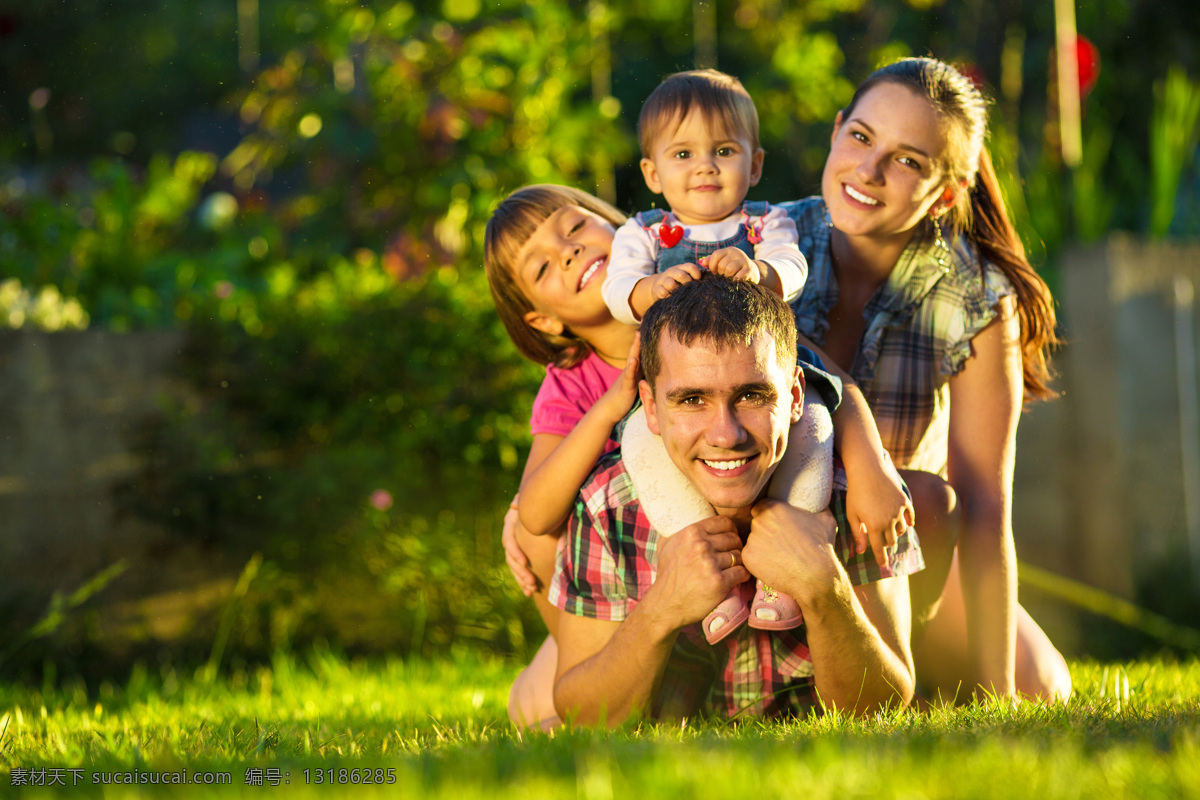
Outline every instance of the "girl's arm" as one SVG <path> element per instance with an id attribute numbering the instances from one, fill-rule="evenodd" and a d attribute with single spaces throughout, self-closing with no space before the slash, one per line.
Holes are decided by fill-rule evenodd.
<path id="1" fill-rule="evenodd" d="M 1012 296 L 1000 301 L 998 317 L 971 340 L 973 355 L 950 381 L 950 408 L 948 477 L 961 502 L 964 526 L 958 547 L 967 620 L 967 642 L 969 662 L 977 688 L 1011 697 L 1015 690 L 1015 646 L 1017 611 L 1016 563 L 1011 523 L 1011 494 L 1015 455 L 1015 438 L 1023 391 L 1019 325 Z"/>
<path id="2" fill-rule="evenodd" d="M 521 523 L 532 535 L 543 535 L 557 531 L 571 510 L 580 488 L 604 450 L 613 428 L 628 413 L 637 395 L 637 388 L 641 373 L 639 359 L 640 336 L 635 335 L 623 372 L 610 388 L 585 414 L 566 437 L 548 434 L 535 435 L 525 469 L 518 500 L 518 509 Z"/>
<path id="3" fill-rule="evenodd" d="M 821 357 L 827 370 L 840 378 L 843 383 L 842 402 L 832 416 L 836 446 L 841 456 L 848 476 L 847 513 L 858 553 L 864 552 L 869 543 L 879 565 L 886 566 L 888 556 L 884 549 L 895 545 L 896 538 L 916 521 L 910 500 L 903 490 L 903 483 L 890 461 L 865 397 L 850 375 L 801 333 L 797 340 Z"/>

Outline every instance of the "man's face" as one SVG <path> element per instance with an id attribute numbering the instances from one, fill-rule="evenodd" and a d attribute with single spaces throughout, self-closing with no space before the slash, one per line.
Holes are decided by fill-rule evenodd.
<path id="1" fill-rule="evenodd" d="M 742 517 L 759 498 L 786 448 L 790 423 L 799 419 L 803 409 L 803 379 L 797 367 L 785 369 L 778 363 L 774 339 L 762 332 L 755 335 L 750 346 L 740 345 L 717 351 L 710 342 L 697 341 L 691 346 L 682 345 L 669 331 L 664 331 L 659 343 L 661 366 L 653 392 L 645 380 L 639 386 L 650 430 L 661 437 L 672 460 L 720 514 Z"/>

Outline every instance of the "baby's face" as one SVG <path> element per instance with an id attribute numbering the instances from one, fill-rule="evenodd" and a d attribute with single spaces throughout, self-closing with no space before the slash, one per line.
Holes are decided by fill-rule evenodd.
<path id="1" fill-rule="evenodd" d="M 673 129 L 664 129 L 655 142 L 650 156 L 642 159 L 641 167 L 648 187 L 656 193 L 663 194 L 672 212 L 681 223 L 692 225 L 719 222 L 734 213 L 744 201 L 748 188 L 760 181 L 764 151 L 744 136 L 727 130 L 719 123 L 706 119 L 701 112 L 693 110 Z"/>

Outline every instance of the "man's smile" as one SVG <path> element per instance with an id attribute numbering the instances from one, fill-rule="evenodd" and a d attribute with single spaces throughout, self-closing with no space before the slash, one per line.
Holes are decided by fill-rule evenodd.
<path id="1" fill-rule="evenodd" d="M 707 459 L 700 459 L 703 463 L 711 469 L 731 474 L 748 464 L 754 457 L 743 457 L 736 459 L 713 460 Z"/>

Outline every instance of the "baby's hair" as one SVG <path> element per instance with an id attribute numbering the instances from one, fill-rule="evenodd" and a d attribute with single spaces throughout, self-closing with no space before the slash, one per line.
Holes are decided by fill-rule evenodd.
<path id="1" fill-rule="evenodd" d="M 738 79 L 713 69 L 704 69 L 677 73 L 668 77 L 654 90 L 643 104 L 638 121 L 639 143 L 643 157 L 651 157 L 655 143 L 664 131 L 681 123 L 692 109 L 697 108 L 709 124 L 718 122 L 724 125 L 727 133 L 746 137 L 756 149 L 759 144 L 759 120 L 753 100 Z"/>
<path id="2" fill-rule="evenodd" d="M 585 192 L 567 186 L 544 184 L 524 187 L 513 192 L 499 204 L 486 225 L 484 269 L 496 309 L 513 343 L 524 356 L 539 364 L 554 364 L 561 368 L 568 368 L 580 362 L 593 351 L 590 345 L 564 329 L 563 335 L 552 335 L 533 328 L 525 320 L 525 315 L 535 309 L 515 280 L 516 260 L 521 250 L 539 226 L 559 209 L 572 205 L 591 211 L 617 228 L 625 222 L 625 215 L 609 204 Z"/>

